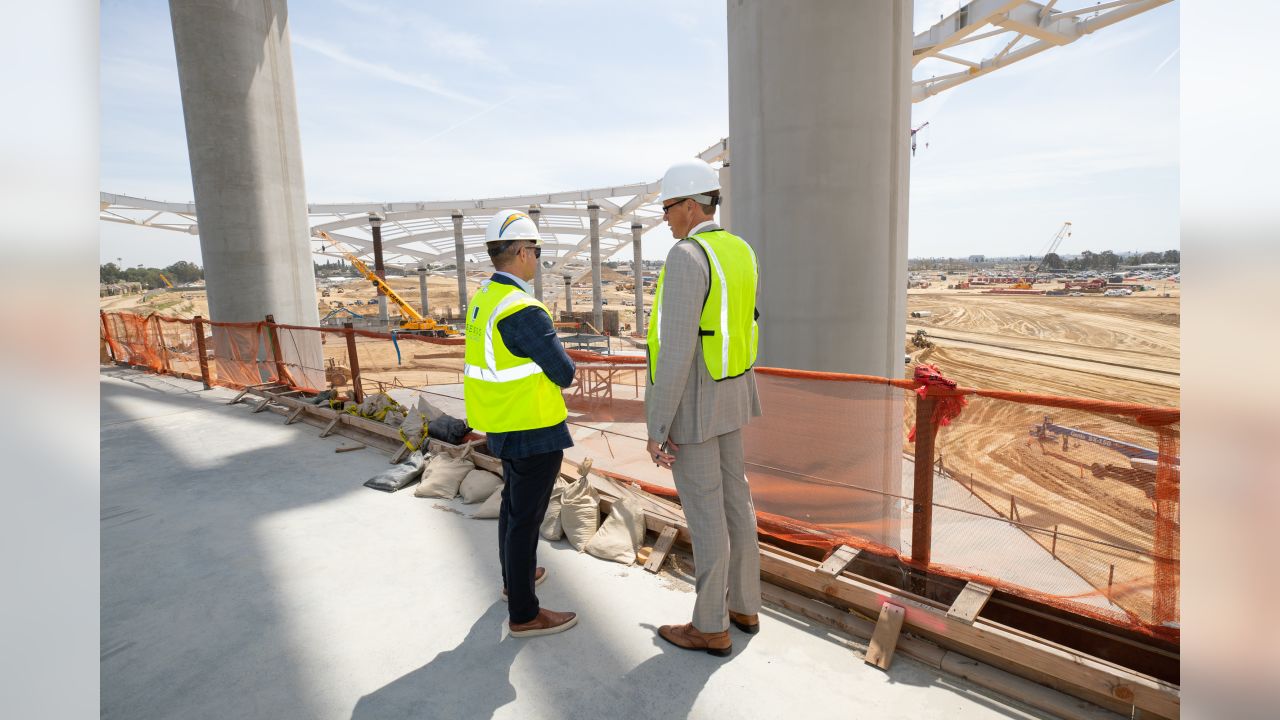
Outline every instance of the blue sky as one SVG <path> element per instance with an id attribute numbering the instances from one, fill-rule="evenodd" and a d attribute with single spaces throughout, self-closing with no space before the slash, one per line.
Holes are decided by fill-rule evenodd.
<path id="1" fill-rule="evenodd" d="M 723 0 L 669 0 L 627 4 L 558 0 L 426 4 L 386 0 L 311 0 L 289 4 L 307 194 L 310 202 L 439 200 L 565 190 L 655 180 L 670 163 L 698 152 L 728 134 L 725 6 Z M 1075 234 L 1060 251 L 1161 250 L 1178 247 L 1178 3 L 1173 3 L 913 105 L 913 127 L 928 121 L 911 167 L 910 256 L 1027 254 L 1041 251 L 1065 219 L 1074 222 Z M 174 201 L 193 199 L 168 7 L 163 0 L 106 0 L 101 6 L 101 187 L 104 191 Z M 182 259 L 200 263 L 198 239 L 176 233 L 101 223 L 101 260 L 160 266 Z M 918 0 L 916 30 L 957 9 L 958 0 Z M 661 228 L 646 235 L 645 257 L 662 258 L 671 240 Z M 703 74 L 702 83 L 672 82 L 691 68 Z"/>

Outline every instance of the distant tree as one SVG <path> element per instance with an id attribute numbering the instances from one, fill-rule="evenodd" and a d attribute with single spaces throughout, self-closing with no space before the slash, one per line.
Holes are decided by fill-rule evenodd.
<path id="1" fill-rule="evenodd" d="M 1098 256 L 1098 260 L 1100 268 L 1105 270 L 1112 271 L 1117 269 L 1119 265 L 1119 257 L 1109 250 L 1105 250 Z"/>
<path id="2" fill-rule="evenodd" d="M 118 283 L 122 278 L 122 273 L 119 267 L 115 263 L 109 262 L 100 266 L 100 282 L 105 284 Z"/>
<path id="3" fill-rule="evenodd" d="M 1153 252 L 1147 252 L 1142 255 L 1140 259 L 1142 264 L 1160 263 L 1163 256 L 1161 253 L 1151 251 Z"/>
<path id="4" fill-rule="evenodd" d="M 1176 249 L 1171 250 L 1167 250 L 1163 255 L 1161 261 L 1166 264 L 1180 264 L 1180 251 Z"/>
<path id="5" fill-rule="evenodd" d="M 203 272 L 202 268 L 195 264 L 187 261 L 179 261 L 167 267 L 162 271 L 170 280 L 176 284 L 187 284 L 203 278 Z"/>
<path id="6" fill-rule="evenodd" d="M 1042 269 L 1050 269 L 1052 270 L 1063 269 L 1065 266 L 1064 262 L 1060 256 L 1056 253 L 1048 253 L 1044 258 L 1042 265 Z"/>

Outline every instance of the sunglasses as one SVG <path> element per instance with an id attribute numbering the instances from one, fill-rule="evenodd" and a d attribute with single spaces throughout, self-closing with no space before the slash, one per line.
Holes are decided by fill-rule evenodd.
<path id="1" fill-rule="evenodd" d="M 670 204 L 662 206 L 663 214 L 664 217 L 669 213 L 671 209 L 675 207 L 688 200 L 690 198 L 684 198 Z"/>
<path id="2" fill-rule="evenodd" d="M 541 247 L 537 246 L 526 245 L 525 248 L 528 249 L 532 249 L 535 259 L 540 259 L 541 253 Z"/>

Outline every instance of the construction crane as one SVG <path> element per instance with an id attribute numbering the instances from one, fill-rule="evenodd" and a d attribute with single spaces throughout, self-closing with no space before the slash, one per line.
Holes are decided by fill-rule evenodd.
<path id="1" fill-rule="evenodd" d="M 1071 236 L 1072 223 L 1069 221 L 1064 222 L 1050 242 L 1046 251 L 1042 253 L 1041 260 L 1035 265 L 1029 267 L 1029 272 L 1037 272 L 1045 263 L 1049 255 L 1055 254 L 1064 239 Z"/>
<path id="2" fill-rule="evenodd" d="M 910 147 L 913 158 L 917 148 L 917 142 L 916 137 L 917 133 L 925 128 L 929 125 L 929 122 L 925 122 L 919 127 L 911 129 L 910 134 L 910 140 L 911 142 Z M 926 150 L 928 147 L 927 141 L 925 144 Z"/>
<path id="3" fill-rule="evenodd" d="M 318 231 L 318 235 L 327 242 L 336 250 L 389 299 L 397 305 L 401 312 L 400 331 L 409 334 L 440 337 L 456 336 L 460 334 L 455 326 L 437 323 L 434 318 L 424 317 L 398 295 L 384 280 L 371 270 L 353 253 L 346 250 L 324 231 Z"/>
<path id="4" fill-rule="evenodd" d="M 167 288 L 172 289 L 174 286 L 172 282 L 162 273 L 159 273 L 159 278 L 163 281 Z"/>

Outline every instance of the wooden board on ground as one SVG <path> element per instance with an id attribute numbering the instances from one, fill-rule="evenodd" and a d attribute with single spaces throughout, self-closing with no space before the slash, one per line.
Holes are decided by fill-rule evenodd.
<path id="1" fill-rule="evenodd" d="M 857 549 L 844 545 L 840 545 L 822 564 L 816 571 L 829 576 L 836 576 L 841 574 L 856 558 L 860 551 Z"/>
<path id="2" fill-rule="evenodd" d="M 678 532 L 676 526 L 668 525 L 662 530 L 644 566 L 645 570 L 652 573 L 657 573 L 672 547 Z"/>
<path id="3" fill-rule="evenodd" d="M 970 581 L 966 585 L 947 611 L 947 616 L 965 623 L 972 624 L 982 610 L 993 593 L 993 589 L 991 586 Z"/>
<path id="4" fill-rule="evenodd" d="M 891 664 L 905 616 L 904 608 L 888 603 L 884 603 L 881 608 L 880 614 L 865 657 L 865 662 L 887 670 Z"/>

